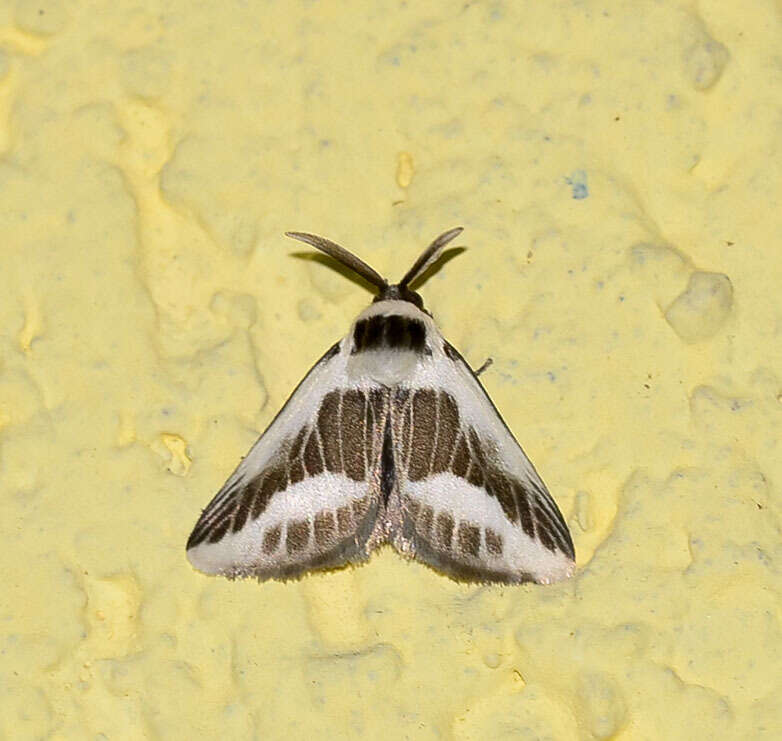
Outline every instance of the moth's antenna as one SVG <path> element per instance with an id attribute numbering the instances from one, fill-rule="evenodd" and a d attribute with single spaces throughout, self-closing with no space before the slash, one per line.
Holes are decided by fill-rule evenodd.
<path id="1" fill-rule="evenodd" d="M 443 248 L 463 231 L 463 227 L 456 227 L 445 232 L 436 238 L 419 257 L 399 283 L 400 287 L 405 288 L 424 272 L 429 267 L 435 262 L 440 255 Z"/>
<path id="2" fill-rule="evenodd" d="M 292 232 L 285 232 L 286 236 L 308 244 L 322 251 L 359 275 L 369 282 L 382 290 L 388 286 L 388 282 L 371 267 L 359 258 L 335 243 L 322 237 L 308 233 Z"/>

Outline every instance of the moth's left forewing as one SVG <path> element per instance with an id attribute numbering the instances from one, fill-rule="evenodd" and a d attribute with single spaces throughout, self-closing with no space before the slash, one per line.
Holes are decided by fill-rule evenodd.
<path id="1" fill-rule="evenodd" d="M 204 510 L 187 543 L 187 555 L 192 564 L 202 572 L 232 577 L 254 576 L 260 579 L 295 577 L 310 569 L 334 567 L 367 559 L 369 552 L 367 544 L 375 523 L 378 505 L 377 469 L 387 398 L 346 384 L 346 340 L 332 347 L 312 368 L 230 478 Z"/>
<path id="2" fill-rule="evenodd" d="M 459 353 L 445 341 L 431 318 L 427 321 L 427 338 L 433 353 L 420 361 L 410 379 L 408 393 L 399 395 L 396 407 L 392 407 L 402 460 L 399 486 L 403 523 L 395 541 L 397 549 L 461 580 L 551 583 L 571 576 L 575 569 L 573 544 L 567 525 L 539 475 L 500 416 L 482 385 Z"/>

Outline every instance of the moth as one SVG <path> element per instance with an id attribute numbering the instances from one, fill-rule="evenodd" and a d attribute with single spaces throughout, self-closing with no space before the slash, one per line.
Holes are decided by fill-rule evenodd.
<path id="1" fill-rule="evenodd" d="M 286 235 L 325 252 L 377 288 L 375 300 L 355 320 L 348 334 L 326 351 L 306 375 L 269 426 L 203 512 L 187 542 L 187 556 L 196 570 L 230 577 L 293 579 L 309 571 L 365 562 L 375 548 L 387 542 L 403 555 L 424 563 L 457 580 L 500 583 L 555 582 L 575 573 L 575 552 L 569 530 L 553 498 L 465 359 L 442 335 L 417 292 L 409 287 L 439 259 L 445 246 L 463 231 L 455 227 L 436 238 L 397 284 L 391 284 L 366 263 L 334 242 L 308 233 L 290 232 Z"/>

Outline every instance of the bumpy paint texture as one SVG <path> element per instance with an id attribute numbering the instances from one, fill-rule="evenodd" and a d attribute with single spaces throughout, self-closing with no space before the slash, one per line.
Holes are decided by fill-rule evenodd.
<path id="1" fill-rule="evenodd" d="M 779 6 L 772 3 L 580 2 L 370 3 L 21 0 L 0 4 L 0 235 L 0 736 L 18 739 L 366 738 L 455 739 L 777 739 L 781 737 L 782 293 L 782 78 Z M 318 232 L 352 249 L 394 279 L 435 235 L 459 224 L 465 250 L 421 289 L 444 333 L 475 366 L 492 357 L 484 382 L 560 504 L 573 532 L 580 567 L 575 579 L 551 587 L 463 586 L 384 550 L 364 566 L 278 585 L 207 578 L 188 567 L 183 546 L 197 516 L 316 357 L 345 331 L 370 294 L 280 235 L 290 229 Z"/>

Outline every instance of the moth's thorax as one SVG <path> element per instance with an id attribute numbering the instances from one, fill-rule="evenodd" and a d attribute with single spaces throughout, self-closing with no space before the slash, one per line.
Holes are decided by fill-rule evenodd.
<path id="1" fill-rule="evenodd" d="M 357 317 L 346 340 L 348 353 L 347 372 L 352 379 L 366 378 L 386 386 L 396 385 L 410 376 L 415 366 L 432 355 L 432 335 L 436 330 L 431 317 L 407 300 L 387 300 L 373 303 Z"/>

